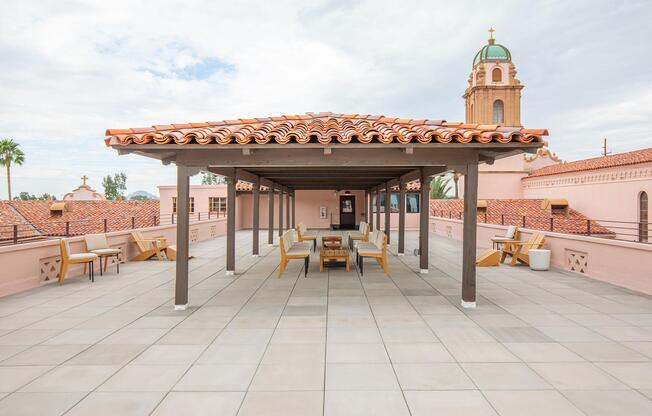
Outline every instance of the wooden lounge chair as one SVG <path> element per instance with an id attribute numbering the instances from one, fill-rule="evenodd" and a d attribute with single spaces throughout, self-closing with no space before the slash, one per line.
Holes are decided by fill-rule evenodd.
<path id="1" fill-rule="evenodd" d="M 166 248 L 165 252 L 167 257 L 169 261 L 176 261 L 177 255 L 177 246 L 175 245 L 171 245 Z M 190 255 L 188 257 L 189 260 L 194 258 L 194 256 Z"/>
<path id="2" fill-rule="evenodd" d="M 304 259 L 304 277 L 307 277 L 307 272 L 309 267 L 310 249 L 310 243 L 293 242 L 293 230 L 287 230 L 279 240 L 280 256 L 280 261 L 278 275 L 279 279 L 284 272 L 288 262 L 293 259 Z"/>
<path id="3" fill-rule="evenodd" d="M 95 254 L 99 257 L 100 265 L 100 272 L 102 276 L 102 259 L 104 259 L 104 271 L 107 270 L 109 258 L 116 257 L 116 262 L 117 272 L 119 275 L 119 269 L 121 250 L 118 248 L 111 248 L 109 245 L 105 234 L 88 234 L 84 236 L 87 249 L 88 252 Z"/>
<path id="4" fill-rule="evenodd" d="M 490 249 L 480 254 L 476 259 L 476 266 L 480 267 L 484 267 L 499 266 L 500 263 L 501 253 L 499 250 L 494 249 Z"/>
<path id="5" fill-rule="evenodd" d="M 491 237 L 492 245 L 493 243 L 494 248 L 500 249 L 503 244 L 508 246 L 510 242 L 514 240 L 518 240 L 518 227 L 511 225 L 506 230 L 504 235 L 496 235 L 493 237 Z"/>
<path id="6" fill-rule="evenodd" d="M 313 232 L 308 231 L 304 223 L 299 223 L 296 228 L 298 242 L 308 242 L 312 241 L 313 251 L 317 250 L 316 249 L 317 234 Z"/>
<path id="7" fill-rule="evenodd" d="M 503 263 L 508 255 L 510 255 L 512 259 L 510 265 L 513 266 L 520 262 L 526 265 L 529 265 L 529 250 L 542 248 L 545 240 L 544 234 L 533 234 L 527 241 L 521 241 L 511 242 L 509 247 L 504 247 L 502 252 L 501 263 Z"/>
<path id="8" fill-rule="evenodd" d="M 167 258 L 167 249 L 168 247 L 165 238 L 161 237 L 151 238 L 144 238 L 141 232 L 137 231 L 131 233 L 139 252 L 136 256 L 131 259 L 133 261 L 142 261 L 147 260 L 155 256 L 160 260 L 163 260 L 162 253 L 165 253 Z"/>
<path id="9" fill-rule="evenodd" d="M 84 264 L 84 274 L 86 273 L 86 269 L 88 266 L 89 278 L 94 283 L 94 261 L 99 257 L 93 253 L 76 253 L 72 254 L 70 249 L 68 239 L 60 239 L 60 249 L 61 259 L 59 277 L 59 284 L 63 284 L 65 278 L 69 267 L 69 265 L 80 264 Z"/>
<path id="10" fill-rule="evenodd" d="M 363 276 L 364 270 L 364 258 L 367 257 L 374 258 L 383 269 L 384 272 L 389 276 L 387 260 L 387 237 L 385 233 L 381 231 L 376 231 L 371 242 L 367 243 L 359 244 L 357 250 L 357 261 L 361 276 Z"/>
<path id="11" fill-rule="evenodd" d="M 353 241 L 368 241 L 369 231 L 369 225 L 365 222 L 360 222 L 358 232 L 350 232 L 348 235 L 348 240 L 349 248 L 353 251 Z"/>
<path id="12" fill-rule="evenodd" d="M 476 259 L 476 266 L 481 267 L 486 267 L 499 266 L 501 259 L 501 246 L 508 251 L 513 251 L 511 243 L 518 241 L 517 238 L 518 231 L 517 227 L 512 225 L 507 228 L 504 235 L 497 235 L 491 238 L 493 248 L 486 251 L 479 255 Z"/>

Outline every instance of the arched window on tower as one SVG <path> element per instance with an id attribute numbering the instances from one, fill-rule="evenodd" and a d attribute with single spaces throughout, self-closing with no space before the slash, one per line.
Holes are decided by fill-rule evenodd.
<path id="1" fill-rule="evenodd" d="M 496 100 L 493 104 L 493 123 L 498 124 L 500 124 L 504 122 L 504 104 L 502 100 Z"/>
<path id="2" fill-rule="evenodd" d="M 648 242 L 649 222 L 649 207 L 648 194 L 643 191 L 639 195 L 639 242 Z"/>
<path id="3" fill-rule="evenodd" d="M 497 67 L 492 70 L 492 82 L 501 82 L 502 80 L 502 72 L 500 68 L 498 67 Z"/>

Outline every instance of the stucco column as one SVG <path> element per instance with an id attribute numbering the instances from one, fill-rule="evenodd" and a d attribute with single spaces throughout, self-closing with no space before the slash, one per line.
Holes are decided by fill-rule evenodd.
<path id="1" fill-rule="evenodd" d="M 380 187 L 376 187 L 376 228 L 377 230 L 381 230 L 380 209 L 381 206 L 380 202 L 381 196 Z"/>
<path id="2" fill-rule="evenodd" d="M 177 226 L 176 230 L 177 234 L 176 240 L 177 246 L 176 270 L 175 289 L 175 310 L 186 310 L 188 303 L 188 269 L 189 247 L 189 171 L 187 166 L 179 164 L 177 166 Z"/>
<path id="3" fill-rule="evenodd" d="M 284 224 L 283 219 L 284 221 L 283 210 L 284 210 L 283 203 L 283 187 L 279 185 L 278 204 L 278 211 L 279 209 L 278 217 L 278 234 L 279 238 L 282 237 L 283 232 L 284 228 Z"/>

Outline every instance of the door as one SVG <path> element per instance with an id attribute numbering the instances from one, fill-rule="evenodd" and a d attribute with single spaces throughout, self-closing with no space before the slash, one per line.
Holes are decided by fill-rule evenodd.
<path id="1" fill-rule="evenodd" d="M 355 223 L 355 195 L 340 195 L 340 229 L 354 229 L 356 224 Z"/>

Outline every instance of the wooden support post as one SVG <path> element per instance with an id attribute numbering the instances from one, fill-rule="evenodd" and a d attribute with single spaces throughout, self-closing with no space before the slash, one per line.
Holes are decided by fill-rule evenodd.
<path id="1" fill-rule="evenodd" d="M 177 248 L 175 290 L 175 310 L 186 310 L 188 303 L 188 283 L 189 233 L 189 171 L 187 166 L 183 165 L 177 165 L 177 210 L 178 218 L 176 231 L 178 236 L 176 238 Z"/>
<path id="2" fill-rule="evenodd" d="M 421 188 L 420 195 L 420 227 L 419 242 L 420 264 L 420 273 L 424 274 L 428 274 L 429 264 L 429 196 L 430 184 L 429 177 L 423 168 L 421 169 L 420 184 Z"/>
<path id="3" fill-rule="evenodd" d="M 384 229 L 386 236 L 387 240 L 387 244 L 390 244 L 390 224 L 391 206 L 390 208 L 391 202 L 391 192 L 390 188 L 389 183 L 385 183 L 385 208 Z"/>
<path id="4" fill-rule="evenodd" d="M 405 182 L 401 179 L 399 182 L 399 222 L 398 239 L 399 237 L 398 246 L 398 255 L 400 256 L 404 255 L 405 249 L 405 225 L 406 203 L 405 186 Z"/>
<path id="5" fill-rule="evenodd" d="M 274 230 L 274 183 L 270 183 L 268 190 L 268 244 L 271 245 L 273 244 L 274 234 L 273 236 Z"/>
<path id="6" fill-rule="evenodd" d="M 373 231 L 374 229 L 374 191 L 370 189 L 369 194 L 369 202 L 368 206 L 369 216 L 370 231 Z"/>
<path id="7" fill-rule="evenodd" d="M 227 178 L 227 232 L 226 247 L 227 251 L 226 256 L 226 275 L 235 275 L 235 230 L 236 212 L 235 208 L 236 202 L 236 192 L 235 185 L 237 181 L 235 177 Z"/>
<path id="8" fill-rule="evenodd" d="M 464 182 L 464 211 L 463 234 L 462 297 L 462 306 L 466 308 L 474 308 L 476 305 L 476 270 L 477 222 L 477 205 L 478 183 L 478 165 L 476 161 L 467 164 L 467 171 Z"/>
<path id="9" fill-rule="evenodd" d="M 284 227 L 283 218 L 284 220 L 283 213 L 283 187 L 279 185 L 278 204 L 278 208 L 279 212 L 278 217 L 278 234 L 279 238 L 282 236 Z"/>
<path id="10" fill-rule="evenodd" d="M 292 207 L 291 224 L 291 228 L 294 229 L 296 228 L 296 194 L 294 190 L 292 193 Z"/>
<path id="11" fill-rule="evenodd" d="M 258 178 L 253 185 L 253 219 L 252 230 L 253 234 L 252 243 L 252 256 L 259 256 L 259 235 L 260 201 L 260 181 Z"/>
<path id="12" fill-rule="evenodd" d="M 370 194 L 368 190 L 364 190 L 364 201 L 365 207 L 364 205 L 365 212 L 365 216 L 364 216 L 366 224 L 367 223 L 369 223 L 370 212 L 369 209 L 372 205 L 368 202 L 370 197 Z"/>
<path id="13" fill-rule="evenodd" d="M 381 198 L 380 187 L 377 187 L 376 190 L 376 229 L 379 230 L 381 229 L 380 211 L 381 203 L 380 205 Z"/>
<path id="14" fill-rule="evenodd" d="M 286 188 L 286 197 L 285 201 L 286 211 L 285 226 L 288 230 L 290 227 L 290 218 L 291 220 L 290 213 L 291 208 L 290 199 L 290 194 L 289 189 Z"/>

